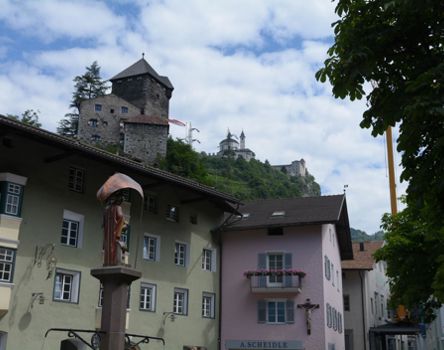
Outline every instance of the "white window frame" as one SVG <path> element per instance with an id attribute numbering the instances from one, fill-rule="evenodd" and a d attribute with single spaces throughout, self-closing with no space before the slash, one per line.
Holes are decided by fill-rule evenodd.
<path id="1" fill-rule="evenodd" d="M 77 245 L 73 245 L 69 244 L 69 240 L 68 238 L 68 243 L 62 243 L 60 239 L 61 245 L 76 248 L 82 248 L 83 243 L 84 221 L 84 216 L 81 214 L 70 211 L 65 209 L 63 212 L 62 231 L 63 229 L 63 222 L 67 221 L 70 222 L 74 222 L 78 223 L 78 228 L 76 244 Z"/>
<path id="2" fill-rule="evenodd" d="M 265 300 L 266 304 L 266 323 L 269 324 L 286 324 L 287 322 L 287 300 L 283 299 L 267 299 L 269 300 Z M 270 314 L 269 302 L 270 303 L 275 303 L 276 309 L 275 308 L 275 313 L 276 321 L 273 322 L 269 320 Z M 283 304 L 284 310 L 284 320 L 282 321 L 278 321 L 278 309 L 277 305 L 279 304 Z"/>
<path id="3" fill-rule="evenodd" d="M 76 271 L 57 268 L 55 274 L 54 278 L 53 299 L 54 301 L 70 303 L 79 303 L 79 298 L 81 271 Z M 61 283 L 62 283 L 60 292 L 62 295 L 58 296 L 55 294 L 58 292 L 57 287 L 57 279 L 59 275 L 62 278 Z M 64 287 L 69 284 L 69 298 L 67 298 L 63 295 L 64 291 Z"/>
<path id="4" fill-rule="evenodd" d="M 13 277 L 15 266 L 15 258 L 16 250 L 10 248 L 4 247 L 0 247 L 0 282 L 5 283 L 12 283 L 13 281 Z M 4 277 L 7 276 L 9 277 Z"/>
<path id="5" fill-rule="evenodd" d="M 178 288 L 174 288 L 173 299 L 173 312 L 174 314 L 183 315 L 188 315 L 188 289 Z"/>
<path id="6" fill-rule="evenodd" d="M 147 311 L 154 312 L 156 311 L 157 287 L 155 284 L 145 282 L 141 282 L 140 290 L 139 303 L 139 310 L 143 311 Z"/>
<path id="7" fill-rule="evenodd" d="M 215 272 L 216 272 L 217 268 L 217 250 L 213 248 L 203 248 L 202 253 L 202 263 L 201 261 L 202 270 L 206 271 Z M 210 256 L 208 257 L 206 253 L 207 252 L 209 252 Z"/>
<path id="8" fill-rule="evenodd" d="M 216 297 L 215 293 L 205 292 L 203 292 L 202 297 L 202 317 L 205 318 L 209 318 L 214 319 L 215 317 L 215 297 Z"/>
<path id="9" fill-rule="evenodd" d="M 285 254 L 281 252 L 268 252 L 266 256 L 266 265 L 268 270 L 283 270 L 285 265 Z M 278 287 L 283 286 L 284 282 L 284 276 L 282 275 L 270 275 L 272 276 L 267 276 L 267 286 L 274 287 Z M 281 267 L 276 266 L 277 262 L 272 265 L 270 259 L 271 255 L 276 257 L 280 256 L 281 260 Z"/>
<path id="10" fill-rule="evenodd" d="M 174 254 L 174 262 L 176 266 L 187 267 L 188 265 L 189 250 L 189 246 L 187 243 L 179 241 L 175 241 Z"/>
<path id="11" fill-rule="evenodd" d="M 143 259 L 149 261 L 160 261 L 160 236 L 145 233 L 144 235 L 143 248 L 142 246 L 143 252 Z M 151 256 L 149 248 L 151 246 L 149 242 L 150 239 L 154 239 L 155 241 L 154 254 L 156 255 L 153 257 Z M 145 244 L 147 239 L 148 239 L 148 245 Z"/>
<path id="12" fill-rule="evenodd" d="M 68 179 L 68 186 L 69 190 L 80 193 L 84 193 L 85 175 L 85 170 L 79 167 L 74 166 L 70 166 L 69 168 Z"/>
<path id="13" fill-rule="evenodd" d="M 15 183 L 8 182 L 7 185 L 6 193 L 5 210 L 4 208 L 5 214 L 17 216 L 19 213 L 20 204 L 21 196 L 22 196 L 23 186 Z"/>

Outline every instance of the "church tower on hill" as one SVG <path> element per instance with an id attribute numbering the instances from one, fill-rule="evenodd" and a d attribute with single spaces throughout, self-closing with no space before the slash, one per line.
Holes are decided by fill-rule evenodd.
<path id="1" fill-rule="evenodd" d="M 169 129 L 168 119 L 169 113 L 169 102 L 174 88 L 168 77 L 159 75 L 148 63 L 143 56 L 142 58 L 110 79 L 112 86 L 112 90 L 110 94 L 82 101 L 80 108 L 78 138 L 88 143 L 115 146 L 121 150 L 127 156 L 144 164 L 153 165 L 159 156 L 165 156 Z"/>

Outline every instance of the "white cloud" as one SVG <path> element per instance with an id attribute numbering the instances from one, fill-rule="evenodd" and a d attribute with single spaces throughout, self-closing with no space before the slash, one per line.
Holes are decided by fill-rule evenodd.
<path id="1" fill-rule="evenodd" d="M 370 131 L 359 129 L 359 123 L 365 106 L 363 101 L 354 103 L 332 99 L 329 85 L 316 82 L 314 75 L 324 59 L 329 45 L 325 43 L 331 33 L 330 23 L 335 20 L 332 2 L 323 0 L 304 1 L 280 0 L 271 2 L 255 0 L 234 1 L 174 0 L 138 1 L 139 11 L 134 17 L 131 13 L 119 13 L 105 2 L 77 1 L 10 2 L 0 0 L 0 19 L 11 31 L 35 40 L 37 45 L 31 49 L 22 46 L 23 63 L 16 57 L 9 57 L 11 42 L 0 39 L 0 52 L 6 60 L 0 65 L 0 113 L 19 114 L 30 108 L 41 110 L 43 126 L 54 131 L 58 121 L 68 110 L 75 75 L 83 74 L 85 67 L 97 60 L 102 68 L 102 77 L 109 78 L 139 59 L 142 52 L 159 74 L 168 76 L 175 87 L 169 113 L 175 118 L 190 122 L 202 132 L 195 135 L 201 142 L 197 150 L 215 153 L 228 128 L 236 135 L 245 130 L 247 147 L 251 148 L 261 160 L 267 159 L 273 164 L 287 164 L 296 159 L 304 158 L 310 171 L 321 185 L 324 194 L 342 193 L 344 184 L 348 184 L 347 196 L 350 221 L 354 227 L 373 232 L 377 230 L 382 213 L 389 210 L 383 139 L 370 137 Z M 172 126 L 170 130 L 174 136 L 184 137 L 184 128 Z"/>

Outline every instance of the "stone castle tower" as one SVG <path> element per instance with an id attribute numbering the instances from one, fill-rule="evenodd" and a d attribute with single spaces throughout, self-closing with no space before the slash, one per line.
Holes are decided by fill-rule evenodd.
<path id="1" fill-rule="evenodd" d="M 145 164 L 153 164 L 159 155 L 165 157 L 169 127 L 168 121 L 169 109 L 169 102 L 174 88 L 167 76 L 160 76 L 143 58 L 110 79 L 112 86 L 112 90 L 110 94 L 83 101 L 80 107 L 78 138 L 91 144 L 98 143 L 106 145 L 115 145 L 123 149 L 123 153 Z"/>

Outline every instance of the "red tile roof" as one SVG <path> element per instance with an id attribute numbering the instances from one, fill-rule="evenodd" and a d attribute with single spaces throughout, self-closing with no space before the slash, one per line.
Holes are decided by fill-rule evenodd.
<path id="1" fill-rule="evenodd" d="M 353 242 L 353 260 L 345 260 L 341 262 L 342 270 L 372 270 L 375 262 L 373 255 L 376 251 L 378 249 L 383 246 L 383 241 L 370 241 L 366 242 Z M 364 249 L 362 252 L 359 245 L 363 244 Z"/>
<path id="2" fill-rule="evenodd" d="M 158 125 L 167 126 L 169 125 L 168 120 L 168 119 L 158 116 L 140 115 L 139 115 L 138 116 L 130 117 L 125 119 L 123 123 L 136 124 L 143 124 Z"/>

